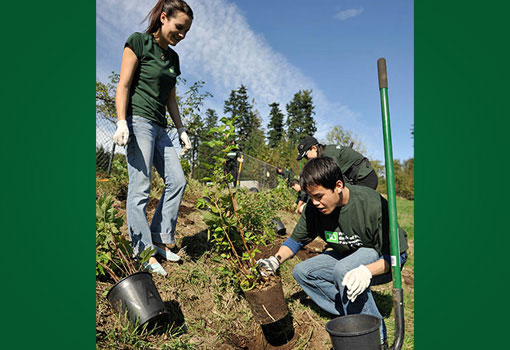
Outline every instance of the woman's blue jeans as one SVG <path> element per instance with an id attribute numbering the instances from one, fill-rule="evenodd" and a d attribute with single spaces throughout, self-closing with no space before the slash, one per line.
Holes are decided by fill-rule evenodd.
<path id="1" fill-rule="evenodd" d="M 366 265 L 374 262 L 380 259 L 380 255 L 373 248 L 361 248 L 347 256 L 343 256 L 331 250 L 297 264 L 292 271 L 293 276 L 308 296 L 322 309 L 334 315 L 365 314 L 373 315 L 381 319 L 381 325 L 380 330 L 381 342 L 387 339 L 385 323 L 374 301 L 370 288 L 367 288 L 362 294 L 358 296 L 354 302 L 350 302 L 347 297 L 346 288 L 342 285 L 342 281 L 346 273 L 351 270 L 360 266 L 361 264 Z M 383 284 L 392 280 L 391 271 L 389 272 L 372 278 L 371 285 Z"/>
<path id="2" fill-rule="evenodd" d="M 176 151 L 165 129 L 154 122 L 139 116 L 127 117 L 128 126 L 130 133 L 130 138 L 126 150 L 129 178 L 129 182 L 126 207 L 129 232 L 135 254 L 139 254 L 147 248 L 153 248 L 153 243 L 173 244 L 179 208 L 186 186 L 186 180 Z M 164 189 L 150 226 L 146 216 L 146 208 L 149 197 L 153 164 L 164 181 Z"/>

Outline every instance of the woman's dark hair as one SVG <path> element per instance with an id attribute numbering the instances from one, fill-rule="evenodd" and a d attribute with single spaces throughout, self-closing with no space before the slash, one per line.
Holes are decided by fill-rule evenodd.
<path id="1" fill-rule="evenodd" d="M 169 17 L 173 17 L 176 13 L 181 12 L 185 13 L 193 21 L 193 12 L 191 8 L 185 1 L 181 0 L 158 0 L 157 4 L 154 7 L 147 15 L 144 20 L 149 20 L 148 26 L 145 32 L 148 33 L 154 33 L 158 31 L 161 27 L 161 23 L 160 18 L 162 11 Z"/>
<path id="2" fill-rule="evenodd" d="M 328 157 L 318 157 L 309 160 L 303 167 L 300 179 L 301 188 L 306 191 L 308 186 L 323 186 L 324 188 L 333 190 L 336 186 L 337 181 L 339 180 L 343 182 L 343 175 L 340 168 L 332 158 Z"/>
<path id="3" fill-rule="evenodd" d="M 324 145 L 319 143 L 319 144 L 316 145 L 317 149 L 317 157 L 321 157 L 324 150 Z"/>

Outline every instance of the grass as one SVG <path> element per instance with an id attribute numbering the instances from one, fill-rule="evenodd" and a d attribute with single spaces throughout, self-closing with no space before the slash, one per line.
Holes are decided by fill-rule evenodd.
<path id="1" fill-rule="evenodd" d="M 405 335 L 402 349 L 407 350 L 414 349 L 414 201 L 397 198 L 397 213 L 399 225 L 407 232 L 409 248 L 407 252 L 408 259 L 402 270 L 402 286 L 404 293 L 404 307 Z M 390 346 L 393 340 L 395 331 L 394 318 L 394 312 L 392 302 L 392 292 L 393 284 L 391 283 L 381 286 L 372 287 L 378 308 L 384 310 L 382 313 L 385 319 L 389 340 Z M 392 310 L 388 315 L 384 313 L 387 310 Z"/>
<path id="2" fill-rule="evenodd" d="M 251 312 L 246 301 L 231 284 L 225 282 L 219 273 L 220 263 L 214 259 L 214 254 L 208 250 L 206 227 L 199 212 L 190 210 L 202 195 L 204 186 L 189 180 L 183 204 L 188 207 L 186 215 L 180 214 L 177 224 L 176 237 L 183 263 L 179 264 L 166 262 L 162 263 L 168 274 L 167 278 L 154 275 L 154 281 L 174 321 L 161 333 L 147 332 L 140 334 L 125 326 L 109 305 L 104 295 L 113 284 L 98 281 L 96 285 L 96 333 L 97 349 L 126 349 L 130 350 L 153 349 L 175 350 L 230 349 L 256 349 L 254 341 L 263 338 L 261 327 L 253 322 Z M 331 341 L 324 327 L 330 316 L 308 299 L 292 276 L 292 269 L 300 260 L 297 256 L 281 266 L 280 273 L 283 284 L 284 293 L 293 322 L 295 336 L 292 341 L 292 349 L 331 350 Z M 409 248 L 409 259 L 403 269 L 403 280 L 406 333 L 402 350 L 414 350 L 414 202 L 397 198 L 399 224 L 408 232 Z M 391 346 L 394 334 L 394 314 L 392 302 L 392 283 L 381 286 L 373 287 L 374 297 L 385 319 Z M 293 212 L 281 211 L 278 214 L 290 232 L 298 217 Z M 119 192 L 119 186 L 114 182 L 97 182 L 97 193 Z M 114 205 L 124 214 L 125 204 L 124 200 L 120 200 Z M 280 242 L 287 237 L 280 237 Z"/>

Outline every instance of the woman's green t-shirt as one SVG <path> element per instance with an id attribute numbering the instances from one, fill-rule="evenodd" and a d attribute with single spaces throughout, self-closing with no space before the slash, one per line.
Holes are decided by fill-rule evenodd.
<path id="1" fill-rule="evenodd" d="M 159 46 L 156 40 L 151 33 L 142 33 L 134 32 L 127 40 L 125 45 L 130 47 L 138 58 L 138 62 L 130 89 L 130 97 L 128 107 L 128 113 L 131 115 L 137 115 L 148 119 L 154 121 L 163 127 L 167 127 L 166 110 L 169 94 L 176 84 L 176 78 L 180 73 L 179 58 L 176 52 L 169 47 L 165 50 Z"/>

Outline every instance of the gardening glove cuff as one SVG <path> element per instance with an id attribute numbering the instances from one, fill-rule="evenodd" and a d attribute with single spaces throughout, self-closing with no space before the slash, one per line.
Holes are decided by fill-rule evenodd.
<path id="1" fill-rule="evenodd" d="M 269 275 L 274 275 L 279 267 L 281 265 L 280 264 L 276 257 L 272 256 L 266 259 L 259 259 L 257 262 L 258 269 L 262 276 L 266 277 Z"/>
<path id="2" fill-rule="evenodd" d="M 129 131 L 126 120 L 120 120 L 115 124 L 117 124 L 117 128 L 115 133 L 113 136 L 113 142 L 119 146 L 123 146 L 127 144 L 129 137 Z"/>
<path id="3" fill-rule="evenodd" d="M 364 265 L 360 265 L 360 266 L 356 268 L 349 271 L 345 276 L 341 284 L 347 288 L 347 295 L 348 299 L 352 302 L 369 287 L 372 275 L 368 268 Z"/>
<path id="4" fill-rule="evenodd" d="M 178 128 L 177 130 L 182 148 L 181 149 L 181 157 L 185 154 L 192 148 L 190 140 L 185 128 L 183 126 L 182 128 Z"/>

